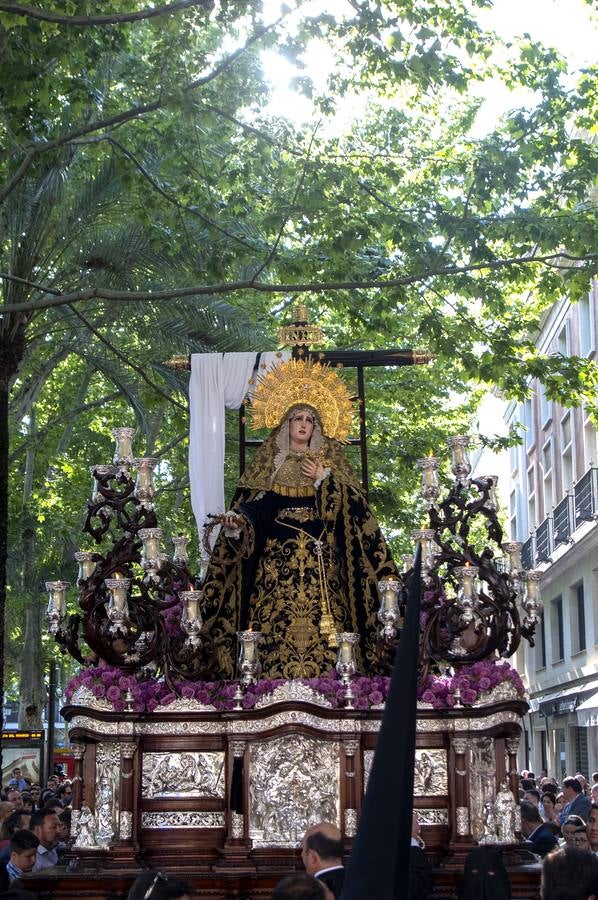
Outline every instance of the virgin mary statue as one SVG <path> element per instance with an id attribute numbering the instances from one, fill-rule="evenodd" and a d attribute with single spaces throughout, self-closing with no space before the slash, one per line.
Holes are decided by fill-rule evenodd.
<path id="1" fill-rule="evenodd" d="M 352 403 L 343 380 L 329 367 L 303 360 L 289 360 L 259 378 L 252 400 L 253 428 L 274 428 L 241 478 L 215 545 L 204 583 L 204 621 L 215 643 L 220 676 L 234 678 L 237 643 L 236 632 L 250 628 L 261 631 L 260 657 L 265 675 L 272 678 L 316 677 L 329 671 L 335 663 L 336 633 L 353 632 L 360 636 L 357 652 L 358 670 L 371 672 L 376 669 L 377 612 L 379 607 L 378 580 L 397 577 L 396 569 L 378 525 L 341 445 L 348 435 L 352 417 Z"/>

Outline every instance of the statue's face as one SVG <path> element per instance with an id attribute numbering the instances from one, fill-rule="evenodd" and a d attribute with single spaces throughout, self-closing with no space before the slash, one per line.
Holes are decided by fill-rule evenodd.
<path id="1" fill-rule="evenodd" d="M 314 430 L 315 420 L 314 415 L 310 410 L 304 409 L 300 409 L 294 411 L 289 420 L 289 444 L 292 449 L 306 449 L 309 445 L 310 440 Z"/>

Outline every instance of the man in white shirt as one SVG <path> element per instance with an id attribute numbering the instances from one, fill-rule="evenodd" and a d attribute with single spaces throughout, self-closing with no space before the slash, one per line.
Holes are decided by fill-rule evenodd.
<path id="1" fill-rule="evenodd" d="M 56 849 L 59 839 L 61 824 L 57 814 L 54 810 L 42 810 L 31 815 L 30 830 L 36 835 L 40 842 L 37 851 L 36 859 L 33 869 L 34 873 L 58 864 L 58 855 Z"/>

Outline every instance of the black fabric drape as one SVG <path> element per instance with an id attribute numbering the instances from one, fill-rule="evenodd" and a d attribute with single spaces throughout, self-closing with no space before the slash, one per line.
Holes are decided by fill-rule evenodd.
<path id="1" fill-rule="evenodd" d="M 413 798 L 419 645 L 419 625 L 421 582 L 421 554 L 418 550 L 410 582 L 404 627 L 401 634 L 384 713 L 358 829 L 346 874 L 341 900 L 405 900 L 408 894 Z"/>

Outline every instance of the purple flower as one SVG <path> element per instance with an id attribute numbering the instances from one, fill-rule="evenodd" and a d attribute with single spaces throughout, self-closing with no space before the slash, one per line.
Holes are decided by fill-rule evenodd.
<path id="1" fill-rule="evenodd" d="M 121 693 L 120 688 L 115 685 L 111 685 L 108 689 L 106 693 L 107 698 L 112 701 L 116 701 L 121 699 Z"/>
<path id="2" fill-rule="evenodd" d="M 435 699 L 435 695 L 432 690 L 428 689 L 424 691 L 424 692 L 421 699 L 425 702 L 428 703 L 432 703 Z"/>
<path id="3" fill-rule="evenodd" d="M 160 700 L 160 705 L 168 705 L 176 700 L 176 694 L 173 692 L 169 692 L 162 696 Z"/>
<path id="4" fill-rule="evenodd" d="M 377 690 L 373 690 L 368 694 L 368 699 L 371 705 L 378 705 L 382 703 L 384 699 L 383 694 Z"/>
<path id="5" fill-rule="evenodd" d="M 478 686 L 481 691 L 485 691 L 491 688 L 492 684 L 491 680 L 488 677 L 484 676 L 479 679 Z"/>
<path id="6" fill-rule="evenodd" d="M 474 703 L 478 696 L 476 691 L 470 689 L 466 689 L 461 691 L 461 699 L 464 705 L 470 705 Z"/>
<path id="7" fill-rule="evenodd" d="M 148 711 L 153 712 L 157 707 L 159 705 L 156 699 L 152 698 L 150 698 L 147 702 L 147 707 Z"/>

